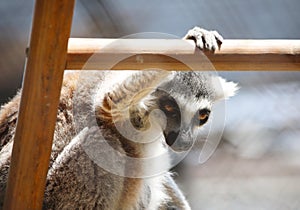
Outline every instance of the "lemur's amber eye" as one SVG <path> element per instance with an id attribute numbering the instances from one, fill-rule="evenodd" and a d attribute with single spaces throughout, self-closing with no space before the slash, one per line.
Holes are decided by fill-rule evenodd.
<path id="1" fill-rule="evenodd" d="M 204 113 L 202 115 L 201 113 L 198 117 L 199 120 L 202 121 L 208 118 L 210 116 L 208 114 Z"/>
<path id="2" fill-rule="evenodd" d="M 206 123 L 208 120 L 210 114 L 210 110 L 206 109 L 201 109 L 203 110 L 199 110 L 198 116 L 197 118 L 199 123 L 199 127 L 200 126 Z"/>
<path id="3" fill-rule="evenodd" d="M 164 113 L 167 117 L 171 117 L 173 119 L 175 117 L 179 117 L 180 115 L 180 110 L 178 105 L 174 99 L 172 97 L 168 96 L 164 96 L 160 98 L 158 102 L 159 109 L 164 112 Z M 178 118 L 177 120 L 179 120 Z"/>
<path id="4" fill-rule="evenodd" d="M 165 110 L 169 112 L 173 112 L 174 111 L 174 107 L 168 104 L 167 103 L 164 107 Z"/>

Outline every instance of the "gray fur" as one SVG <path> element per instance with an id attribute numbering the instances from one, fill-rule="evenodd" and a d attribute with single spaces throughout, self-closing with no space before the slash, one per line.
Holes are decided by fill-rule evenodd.
<path id="1" fill-rule="evenodd" d="M 210 73 L 206 73 L 202 72 L 193 71 L 191 72 L 177 72 L 172 79 L 172 83 L 168 82 L 161 85 L 159 88 L 165 90 L 175 97 L 177 97 L 174 95 L 178 95 L 186 97 L 187 100 L 193 98 L 197 100 L 199 100 L 202 98 L 206 98 L 210 100 L 211 101 L 213 101 L 215 97 L 215 90 L 211 83 L 211 80 L 212 76 Z"/>
<path id="2" fill-rule="evenodd" d="M 207 99 L 212 104 L 216 98 L 216 90 L 211 81 L 211 75 L 198 72 L 166 72 L 160 71 L 144 72 L 125 72 L 126 79 L 114 84 L 114 80 L 106 80 L 111 76 L 121 74 L 117 72 L 90 72 L 74 72 L 66 73 L 64 81 L 58 111 L 52 150 L 47 178 L 43 209 L 78 209 L 129 210 L 148 209 L 152 198 L 156 196 L 151 192 L 154 188 L 147 183 L 146 178 L 131 178 L 115 175 L 101 168 L 91 157 L 100 155 L 106 159 L 111 159 L 112 151 L 103 149 L 101 143 L 108 143 L 112 149 L 120 153 L 139 158 L 143 157 L 144 148 L 121 135 L 111 121 L 111 117 L 116 117 L 118 123 L 122 126 L 132 123 L 137 130 L 147 130 L 151 120 L 149 113 L 159 107 L 162 94 L 158 91 L 163 90 L 180 103 L 180 97 L 185 98 L 187 104 L 191 101 L 200 103 L 202 99 Z M 10 157 L 15 129 L 20 98 L 19 94 L 0 110 L 0 210 L 3 203 L 10 162 Z M 158 205 L 158 209 L 163 210 L 172 209 L 191 209 L 169 173 L 160 175 L 163 182 L 161 189 L 166 196 Z M 165 133 L 182 128 L 180 123 L 169 118 L 171 122 L 164 131 Z M 120 161 L 114 165 L 121 165 L 125 170 L 129 170 L 126 162 Z M 133 168 L 139 173 L 144 169 L 137 163 Z M 162 118 L 158 115 L 154 115 L 156 123 L 160 124 Z M 179 109 L 184 109 L 186 104 L 179 104 Z M 208 45 L 213 50 L 215 41 Z M 187 110 L 191 112 L 199 109 L 195 106 L 195 110 Z M 128 108 L 129 112 L 123 112 Z"/>

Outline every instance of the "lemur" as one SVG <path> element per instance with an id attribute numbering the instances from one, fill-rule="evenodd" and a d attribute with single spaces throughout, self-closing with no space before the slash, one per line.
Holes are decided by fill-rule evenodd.
<path id="1" fill-rule="evenodd" d="M 171 163 L 171 158 L 166 154 L 163 159 L 155 161 L 146 167 L 138 162 L 130 164 L 127 159 L 114 161 L 112 154 L 114 151 L 129 158 L 141 159 L 150 157 L 170 151 L 186 151 L 192 144 L 198 129 L 208 121 L 212 106 L 216 101 L 225 99 L 234 95 L 237 88 L 236 84 L 204 72 L 130 71 L 115 72 L 111 71 L 99 72 L 84 73 L 70 72 L 65 74 L 58 110 L 57 119 L 43 205 L 43 209 L 89 209 L 118 210 L 137 210 L 142 209 L 153 210 L 182 209 L 186 210 L 191 209 L 186 199 L 172 178 L 172 174 L 166 171 L 150 177 L 142 175 L 161 165 L 168 167 Z M 3 204 L 14 136 L 20 99 L 19 93 L 0 109 L 0 209 Z M 193 38 L 200 49 L 216 50 L 222 38 L 217 32 L 209 31 L 196 27 L 185 35 L 185 39 Z M 101 160 L 109 160 L 113 163 L 111 167 L 120 164 L 123 176 L 102 168 L 96 161 L 98 154 L 102 155 Z M 108 143 L 110 150 L 102 147 L 100 143 Z M 150 137 L 151 141 L 146 141 L 145 132 Z M 92 152 L 96 153 L 96 159 L 92 157 Z M 137 176 L 126 176 L 136 174 Z"/>

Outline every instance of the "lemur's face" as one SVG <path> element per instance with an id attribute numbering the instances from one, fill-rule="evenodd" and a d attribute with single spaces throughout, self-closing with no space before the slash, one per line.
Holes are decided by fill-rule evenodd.
<path id="1" fill-rule="evenodd" d="M 160 85 L 157 90 L 153 94 L 156 99 L 157 108 L 163 112 L 166 118 L 166 125 L 163 129 L 163 133 L 167 144 L 175 151 L 187 151 L 192 145 L 197 136 L 199 129 L 208 122 L 211 112 L 212 105 L 217 101 L 225 99 L 235 94 L 235 92 L 238 88 L 236 84 L 231 82 L 227 82 L 222 78 L 201 72 L 175 72 L 168 81 Z"/>
<path id="2" fill-rule="evenodd" d="M 166 126 L 163 131 L 166 142 L 173 150 L 178 151 L 187 151 L 192 145 L 195 139 L 198 132 L 196 131 L 208 121 L 211 111 L 211 104 L 207 100 L 203 100 L 192 102 L 188 99 L 181 98 L 177 98 L 173 97 L 165 92 L 161 91 L 158 91 L 154 94 L 158 96 L 157 105 L 159 109 L 163 112 L 166 118 Z"/>

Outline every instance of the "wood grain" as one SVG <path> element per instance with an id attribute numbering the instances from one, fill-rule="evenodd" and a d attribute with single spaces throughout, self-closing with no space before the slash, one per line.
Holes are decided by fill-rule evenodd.
<path id="1" fill-rule="evenodd" d="M 221 48 L 214 53 L 208 52 L 203 53 L 196 48 L 193 40 L 167 39 L 95 39 L 71 38 L 69 42 L 67 64 L 66 69 L 80 70 L 82 69 L 107 70 L 105 69 L 122 70 L 126 69 L 141 70 L 152 68 L 159 68 L 167 70 L 215 70 L 236 71 L 249 70 L 266 71 L 273 70 L 281 71 L 285 70 L 290 71 L 296 71 L 300 70 L 300 40 L 225 40 Z"/>
<path id="2" fill-rule="evenodd" d="M 4 209 L 35 209 L 41 209 L 43 199 L 46 177 L 48 169 L 58 105 L 63 76 L 64 68 L 66 64 L 67 46 L 72 20 L 74 4 L 74 0 L 54 0 L 48 1 L 40 0 L 36 0 L 34 16 L 29 50 L 25 73 L 20 106 L 16 131 L 11 162 L 9 177 L 4 205 Z"/>

